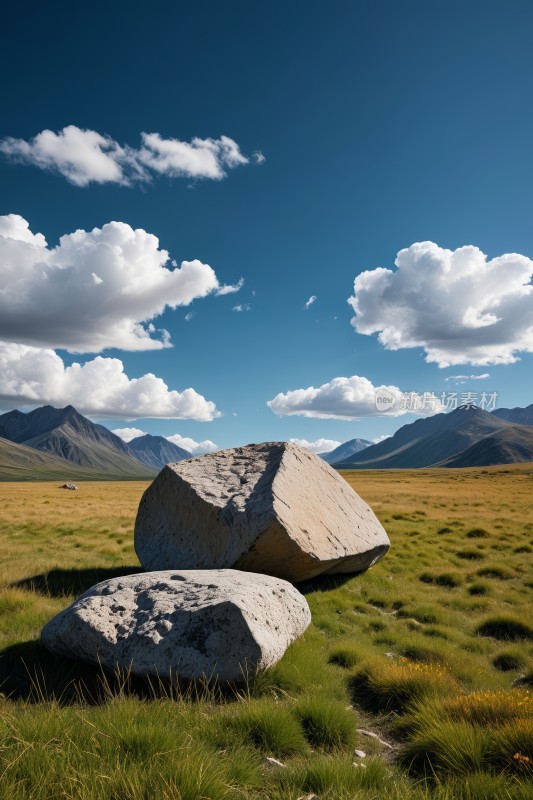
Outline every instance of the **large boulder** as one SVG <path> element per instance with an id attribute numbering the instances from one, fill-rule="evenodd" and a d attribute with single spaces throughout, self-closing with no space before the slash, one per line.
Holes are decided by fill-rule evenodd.
<path id="1" fill-rule="evenodd" d="M 290 643 L 303 633 L 312 618 L 305 598 L 290 584 L 277 578 L 231 570 L 208 571 L 167 571 L 139 574 L 107 580 L 94 586 L 48 623 L 42 631 L 42 641 L 49 650 L 57 654 L 101 665 L 111 670 L 122 668 L 136 675 L 186 679 L 217 678 L 222 681 L 240 681 L 246 675 L 275 664 L 283 655 Z"/>
<path id="2" fill-rule="evenodd" d="M 167 569 L 200 569 L 229 567 L 274 575 L 296 583 L 323 573 L 352 573 L 366 569 L 386 553 L 390 545 L 387 534 L 366 502 L 362 500 L 336 471 L 317 456 L 291 443 L 276 442 L 259 444 L 217 452 L 166 466 L 145 492 L 141 500 L 135 525 L 135 549 L 143 567 L 150 570 Z"/>

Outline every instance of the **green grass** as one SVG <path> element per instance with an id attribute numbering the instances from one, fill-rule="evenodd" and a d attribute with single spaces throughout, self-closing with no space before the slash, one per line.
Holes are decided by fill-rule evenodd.
<path id="1" fill-rule="evenodd" d="M 316 697 L 306 699 L 298 703 L 295 708 L 295 713 L 303 729 L 306 738 L 311 746 L 328 751 L 349 749 L 354 747 L 356 743 L 355 716 L 352 710 L 348 709 L 341 703 L 335 703 Z"/>
<path id="2" fill-rule="evenodd" d="M 361 657 L 357 650 L 353 647 L 347 646 L 334 647 L 329 656 L 328 662 L 332 664 L 336 664 L 346 669 L 352 668 L 359 661 Z"/>
<path id="3" fill-rule="evenodd" d="M 62 492 L 53 484 L 0 484 L 0 693 L 0 799 L 19 800 L 296 800 L 315 794 L 319 800 L 527 800 L 531 795 L 531 708 L 528 692 L 533 680 L 530 616 L 533 527 L 530 518 L 533 471 L 532 467 L 456 471 L 345 473 L 348 480 L 382 519 L 393 543 L 389 554 L 366 574 L 318 579 L 300 587 L 312 608 L 313 623 L 276 666 L 228 692 L 212 686 L 149 685 L 125 676 L 115 676 L 47 654 L 38 641 L 41 627 L 95 581 L 140 570 L 132 543 L 133 519 L 145 483 L 82 483 L 78 492 Z M 393 745 L 390 749 L 357 730 L 368 729 Z M 363 760 L 353 755 L 354 747 L 367 753 Z M 269 763 L 267 757 L 277 758 L 284 766 Z M 464 553 L 480 554 L 482 559 L 463 557 Z"/>

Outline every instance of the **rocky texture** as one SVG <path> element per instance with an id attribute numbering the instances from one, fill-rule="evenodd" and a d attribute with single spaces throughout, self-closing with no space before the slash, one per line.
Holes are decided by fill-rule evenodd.
<path id="1" fill-rule="evenodd" d="M 191 679 L 216 677 L 222 681 L 240 681 L 244 674 L 273 665 L 280 659 L 291 642 L 304 632 L 312 619 L 305 599 L 291 584 L 273 577 L 230 570 L 207 571 L 168 571 L 140 574 L 107 580 L 92 587 L 46 625 L 42 632 L 42 641 L 49 650 L 60 655 L 100 664 L 109 669 L 131 669 L 133 674 Z"/>
<path id="2" fill-rule="evenodd" d="M 356 494 L 342 477 L 319 457 L 293 444 L 280 442 L 253 445 L 214 453 L 165 467 L 144 494 L 140 504 L 135 526 L 135 549 L 145 569 L 211 569 L 228 567 L 269 574 L 297 582 L 324 573 L 350 573 L 364 570 L 385 554 L 389 547 L 387 534 L 368 505 Z"/>
<path id="3" fill-rule="evenodd" d="M 65 483 L 59 488 L 70 490 L 77 490 L 78 488 L 78 486 L 76 484 L 72 483 Z"/>

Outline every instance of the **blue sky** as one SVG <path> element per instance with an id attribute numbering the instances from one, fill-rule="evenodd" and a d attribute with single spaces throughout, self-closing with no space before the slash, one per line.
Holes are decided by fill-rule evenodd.
<path id="1" fill-rule="evenodd" d="M 221 413 L 212 422 L 115 414 L 105 425 L 212 441 L 223 447 L 261 440 L 374 438 L 390 433 L 413 416 L 369 415 L 360 403 L 341 415 L 337 389 L 324 390 L 323 418 L 315 418 L 316 406 L 290 396 L 273 411 L 266 403 L 278 395 L 355 376 L 405 392 L 499 392 L 498 405 L 511 406 L 533 403 L 533 309 L 527 274 L 532 257 L 533 107 L 532 4 L 523 0 L 432 3 L 425 0 L 332 3 L 301 2 L 173 4 L 93 3 L 87 11 L 52 2 L 4 10 L 0 47 L 3 84 L 0 138 L 11 142 L 0 156 L 0 215 L 19 215 L 55 249 L 60 236 L 118 221 L 154 235 L 177 263 L 196 259 L 214 269 L 219 286 L 245 284 L 238 292 L 206 296 L 153 317 L 154 327 L 168 330 L 173 348 L 131 351 L 118 336 L 98 356 L 119 359 L 130 381 L 151 372 L 179 393 L 190 386 Z M 232 139 L 248 163 L 220 163 L 225 178 L 178 176 L 144 155 L 144 180 L 74 183 L 51 164 L 21 163 L 21 146 L 46 129 L 58 133 L 68 126 L 94 132 L 139 154 L 142 131 L 178 141 Z M 21 304 L 25 335 L 15 321 L 0 322 L 0 335 L 10 346 L 0 407 L 29 407 L 27 385 L 35 369 L 35 405 L 55 400 L 62 385 L 58 363 L 12 345 L 54 349 L 65 366 L 93 361 L 98 354 L 88 335 L 75 353 L 66 348 L 77 328 L 93 321 L 93 334 L 107 323 L 90 304 L 78 306 L 58 281 L 51 301 L 43 288 L 42 303 L 66 320 L 57 336 L 34 321 L 40 314 Z M 406 255 L 405 281 L 361 287 L 366 298 L 359 319 L 378 332 L 393 320 L 395 351 L 350 325 L 355 276 L 382 267 L 394 272 L 397 252 L 425 240 L 435 243 L 436 250 Z M 479 248 L 490 260 L 514 252 L 523 258 L 494 265 L 490 298 L 484 295 L 483 267 L 473 251 L 464 254 L 472 278 L 445 292 L 447 270 L 461 269 L 459 256 L 449 265 L 439 248 L 452 251 L 467 245 Z M 107 379 L 95 373 L 95 383 L 64 382 L 65 403 L 101 393 Z M 98 275 L 98 252 L 79 268 Z M 442 352 L 453 352 L 456 363 L 442 367 Z M 451 375 L 484 375 L 490 378 L 447 380 Z M 481 344 L 474 354 L 471 344 L 479 335 Z"/>

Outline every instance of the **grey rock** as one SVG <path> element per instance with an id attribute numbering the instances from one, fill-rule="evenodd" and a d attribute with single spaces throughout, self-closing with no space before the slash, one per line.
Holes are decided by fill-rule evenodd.
<path id="1" fill-rule="evenodd" d="M 386 553 L 390 545 L 387 534 L 366 502 L 361 499 L 338 473 L 317 456 L 291 443 L 273 442 L 221 451 L 166 466 L 145 492 L 141 500 L 135 525 L 135 550 L 145 569 L 209 569 L 229 567 L 274 575 L 296 583 L 323 573 L 351 573 L 365 570 Z"/>
<path id="2" fill-rule="evenodd" d="M 77 490 L 78 488 L 78 486 L 76 484 L 72 483 L 66 483 L 62 485 L 59 488 L 70 490 Z"/>
<path id="3" fill-rule="evenodd" d="M 162 678 L 176 677 L 190 679 L 218 677 L 221 681 L 240 681 L 243 676 L 273 665 L 280 659 L 291 642 L 301 635 L 310 623 L 311 617 L 306 600 L 291 584 L 273 577 L 230 570 L 170 571 L 146 573 L 110 579 L 92 587 L 46 625 L 42 632 L 42 642 L 53 653 L 99 664 L 111 670 L 121 668 L 141 676 L 156 675 Z"/>

